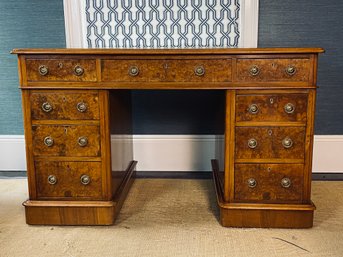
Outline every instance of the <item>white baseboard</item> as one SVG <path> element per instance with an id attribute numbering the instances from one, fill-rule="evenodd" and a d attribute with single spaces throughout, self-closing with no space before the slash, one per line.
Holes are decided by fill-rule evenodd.
<path id="1" fill-rule="evenodd" d="M 23 135 L 0 135 L 0 171 L 21 171 L 26 170 L 26 162 L 25 143 Z"/>
<path id="2" fill-rule="evenodd" d="M 134 135 L 134 159 L 138 161 L 137 170 L 144 171 L 211 171 L 210 160 L 215 157 L 215 141 L 218 140 L 218 136 L 212 135 Z M 313 172 L 320 173 L 343 173 L 343 159 L 342 155 L 343 149 L 343 135 L 319 135 L 315 137 L 313 163 Z M 24 136 L 20 135 L 0 135 L 0 171 L 17 171 L 26 170 Z M 113 137 L 112 140 L 117 140 Z"/>
<path id="3" fill-rule="evenodd" d="M 211 171 L 210 160 L 214 158 L 215 150 L 215 135 L 135 135 L 133 139 L 134 145 L 134 158 L 138 161 L 137 170 L 146 171 Z"/>

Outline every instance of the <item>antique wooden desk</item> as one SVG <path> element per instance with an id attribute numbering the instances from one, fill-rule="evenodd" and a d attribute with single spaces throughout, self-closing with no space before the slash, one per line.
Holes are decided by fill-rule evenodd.
<path id="1" fill-rule="evenodd" d="M 29 200 L 24 201 L 27 224 L 84 225 L 106 225 L 113 224 L 134 178 L 136 162 L 132 158 L 132 145 L 127 143 L 111 145 L 111 135 L 126 138 L 132 135 L 130 89 L 205 89 L 224 90 L 226 97 L 224 153 L 223 168 L 217 160 L 212 160 L 214 179 L 220 211 L 220 221 L 223 226 L 254 227 L 280 227 L 303 228 L 312 226 L 315 207 L 311 201 L 311 173 L 317 66 L 317 55 L 324 51 L 319 48 L 274 48 L 268 49 L 115 50 L 103 49 L 16 49 L 12 52 L 18 55 L 20 84 L 22 92 L 29 190 Z"/>

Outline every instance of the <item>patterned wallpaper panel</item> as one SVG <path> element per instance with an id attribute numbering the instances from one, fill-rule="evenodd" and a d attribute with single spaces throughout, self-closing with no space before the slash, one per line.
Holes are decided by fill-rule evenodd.
<path id="1" fill-rule="evenodd" d="M 240 39 L 240 0 L 134 0 L 130 1 L 120 0 L 86 0 L 85 3 L 86 36 L 88 47 L 97 48 L 191 48 L 214 47 L 237 47 Z"/>

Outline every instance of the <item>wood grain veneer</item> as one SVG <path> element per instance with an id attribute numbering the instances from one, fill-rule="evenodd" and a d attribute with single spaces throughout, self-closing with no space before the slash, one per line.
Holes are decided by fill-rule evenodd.
<path id="1" fill-rule="evenodd" d="M 235 164 L 235 202 L 248 202 L 271 203 L 302 203 L 303 173 L 303 164 Z M 280 184 L 283 178 L 288 178 L 291 183 L 289 187 L 284 187 Z M 256 187 L 250 188 L 247 182 L 251 178 L 256 179 Z"/>
<path id="2" fill-rule="evenodd" d="M 97 81 L 96 72 L 96 68 L 95 59 L 52 59 L 47 56 L 47 59 L 32 59 L 30 58 L 26 60 L 26 64 L 27 80 L 30 81 L 93 81 Z M 48 69 L 47 74 L 43 76 L 37 72 L 40 66 L 44 66 Z M 81 75 L 75 75 L 75 67 L 79 66 L 83 68 L 83 71 Z"/>
<path id="3" fill-rule="evenodd" d="M 274 158 L 283 159 L 303 159 L 304 155 L 305 127 L 295 127 L 285 126 L 281 127 L 269 126 L 267 127 L 237 127 L 235 132 L 236 134 L 236 151 L 235 155 L 236 159 L 270 159 Z M 289 148 L 285 148 L 282 143 L 285 138 L 292 140 L 292 146 Z M 252 139 L 256 140 L 257 144 L 255 148 L 249 148 L 248 141 Z"/>
<path id="4" fill-rule="evenodd" d="M 283 92 L 278 94 L 261 94 L 237 95 L 236 106 L 236 122 L 245 121 L 268 122 L 268 121 L 275 122 L 300 122 L 305 123 L 307 115 L 307 94 L 295 94 L 290 91 L 287 95 Z M 289 114 L 285 112 L 284 107 L 289 103 L 294 105 L 295 111 Z M 258 110 L 256 114 L 249 112 L 249 107 L 253 104 L 257 106 Z"/>
<path id="5" fill-rule="evenodd" d="M 52 120 L 99 120 L 99 97 L 97 92 L 91 92 L 89 91 L 86 93 L 82 91 L 62 90 L 55 90 L 53 91 L 32 91 L 30 95 L 30 99 L 32 107 L 32 119 L 35 120 L 39 119 Z M 52 106 L 52 110 L 49 112 L 45 112 L 42 108 L 44 103 L 48 103 Z M 84 103 L 87 109 L 83 112 L 78 111 L 77 106 L 80 103 Z"/>

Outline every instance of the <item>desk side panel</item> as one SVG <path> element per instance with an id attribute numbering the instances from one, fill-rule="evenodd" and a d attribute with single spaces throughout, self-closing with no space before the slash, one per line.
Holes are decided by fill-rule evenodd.
<path id="1" fill-rule="evenodd" d="M 132 130 L 132 115 L 131 92 L 128 90 L 117 90 L 113 91 L 110 91 L 110 109 L 109 107 L 110 115 L 111 147 L 111 155 L 112 177 L 112 194 L 115 195 L 125 177 L 130 164 L 133 160 L 133 153 Z"/>

